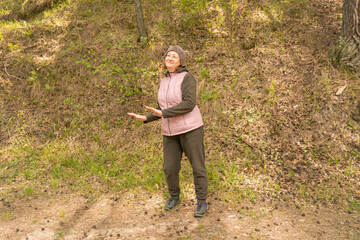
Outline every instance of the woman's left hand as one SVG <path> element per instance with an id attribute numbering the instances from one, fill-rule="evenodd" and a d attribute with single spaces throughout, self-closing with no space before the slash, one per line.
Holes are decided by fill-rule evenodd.
<path id="1" fill-rule="evenodd" d="M 154 113 L 153 114 L 153 115 L 158 117 L 162 117 L 162 111 L 151 107 L 145 106 L 146 109 Z"/>

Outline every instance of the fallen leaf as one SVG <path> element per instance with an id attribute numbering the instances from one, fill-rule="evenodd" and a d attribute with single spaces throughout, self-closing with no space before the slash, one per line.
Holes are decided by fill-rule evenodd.
<path id="1" fill-rule="evenodd" d="M 345 89 L 346 89 L 347 85 L 340 87 L 336 93 L 336 96 L 338 96 L 342 94 Z"/>

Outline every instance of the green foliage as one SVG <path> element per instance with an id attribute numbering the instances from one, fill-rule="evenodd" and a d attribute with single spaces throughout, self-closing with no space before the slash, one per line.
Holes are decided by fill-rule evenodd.
<path id="1" fill-rule="evenodd" d="M 0 2 L 0 15 L 4 15 L 9 13 L 9 12 L 17 7 L 18 7 L 25 1 L 23 0 L 4 0 Z"/>
<path id="2" fill-rule="evenodd" d="M 9 42 L 8 47 L 11 52 L 13 52 L 19 49 L 19 46 L 15 44 L 11 43 L 10 44 Z"/>
<path id="3" fill-rule="evenodd" d="M 150 153 L 146 159 L 140 158 L 141 153 L 144 152 L 143 145 L 138 149 L 134 149 L 132 153 L 124 153 L 118 152 L 112 148 L 90 152 L 85 152 L 83 148 L 77 147 L 68 152 L 68 148 L 64 142 L 55 142 L 50 145 L 45 145 L 37 149 L 19 146 L 13 149 L 11 154 L 16 154 L 18 159 L 2 163 L 3 167 L 9 168 L 9 171 L 1 171 L 3 175 L 8 182 L 17 181 L 26 181 L 30 180 L 35 183 L 39 181 L 43 184 L 50 184 L 54 189 L 58 188 L 60 183 L 70 183 L 75 187 L 82 188 L 87 187 L 90 180 L 95 178 L 101 183 L 118 190 L 135 187 L 144 186 L 149 190 L 157 189 L 164 185 L 164 177 L 161 168 L 161 159 L 157 157 L 159 154 L 159 149 L 150 150 L 149 148 L 145 150 Z M 24 190 L 25 194 L 30 196 L 35 194 L 34 187 L 29 185 Z M 18 161 L 26 162 L 26 165 L 20 165 Z M 25 173 L 23 179 L 21 172 Z"/>
<path id="4" fill-rule="evenodd" d="M 140 68 L 136 65 L 139 59 L 133 54 L 129 50 L 134 48 L 132 41 L 133 41 L 133 37 L 126 37 L 123 41 L 117 42 L 113 42 L 109 41 L 105 43 L 109 48 L 115 48 L 120 50 L 118 53 L 118 51 L 106 54 L 90 49 L 79 59 L 75 60 L 75 64 L 84 66 L 91 75 L 89 73 L 89 78 L 93 78 L 100 79 L 100 84 L 97 84 L 98 89 L 103 88 L 116 89 L 124 96 L 121 100 L 123 103 L 129 97 L 141 94 L 141 90 L 138 86 L 138 76 L 145 73 L 148 69 L 144 68 Z M 100 34 L 93 40 L 96 42 L 103 38 L 112 34 L 111 32 L 107 32 L 104 34 Z M 78 47 L 83 51 L 83 45 Z"/>
<path id="5" fill-rule="evenodd" d="M 360 128 L 358 124 L 356 124 L 352 121 L 349 121 L 349 125 L 352 129 L 357 130 Z"/>
<path id="6" fill-rule="evenodd" d="M 204 61 L 204 57 L 200 56 L 202 57 L 199 57 L 195 58 L 195 61 L 198 62 L 203 62 Z"/>
<path id="7" fill-rule="evenodd" d="M 70 98 L 66 98 L 64 101 L 64 104 L 67 105 L 73 105 L 74 104 L 74 100 L 71 96 Z"/>
<path id="8" fill-rule="evenodd" d="M 24 190 L 25 194 L 29 196 L 32 196 L 34 194 L 35 190 L 30 186 L 26 186 Z"/>
<path id="9" fill-rule="evenodd" d="M 210 78 L 210 74 L 208 70 L 205 68 L 203 68 L 200 73 L 200 78 L 203 79 L 209 79 Z"/>
<path id="10" fill-rule="evenodd" d="M 179 9 L 185 11 L 186 13 L 197 14 L 205 10 L 207 1 L 205 0 L 195 1 L 197 2 L 190 0 L 176 0 L 178 1 L 173 1 L 173 5 L 177 6 Z"/>
<path id="11" fill-rule="evenodd" d="M 220 96 L 217 90 L 218 89 L 208 89 L 210 90 L 205 90 L 201 92 L 200 97 L 201 100 L 205 102 L 215 100 L 219 98 Z"/>
<path id="12" fill-rule="evenodd" d="M 1 213 L 0 218 L 0 219 L 5 221 L 6 220 L 12 217 L 13 213 L 14 212 L 9 211 L 5 211 Z"/>
<path id="13" fill-rule="evenodd" d="M 56 231 L 56 235 L 58 238 L 62 238 L 63 237 L 65 233 L 62 231 L 58 231 L 57 233 Z"/>

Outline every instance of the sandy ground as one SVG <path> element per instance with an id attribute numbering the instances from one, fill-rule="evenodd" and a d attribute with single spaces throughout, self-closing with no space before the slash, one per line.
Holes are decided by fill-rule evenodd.
<path id="1" fill-rule="evenodd" d="M 260 206 L 252 203 L 240 205 L 236 205 L 232 207 L 215 198 L 209 199 L 210 208 L 205 218 L 198 219 L 193 217 L 193 212 L 195 208 L 195 200 L 182 201 L 174 211 L 167 212 L 163 210 L 164 198 L 155 194 L 144 194 L 139 200 L 139 194 L 127 193 L 120 195 L 114 195 L 104 194 L 95 199 L 90 199 L 84 196 L 64 195 L 27 200 L 10 203 L 2 198 L 0 202 L 0 239 L 42 240 L 57 239 L 193 239 L 289 239 L 293 240 L 316 239 L 349 239 L 353 240 L 360 239 L 360 214 L 337 211 L 331 208 L 308 207 L 298 208 L 272 204 Z"/>

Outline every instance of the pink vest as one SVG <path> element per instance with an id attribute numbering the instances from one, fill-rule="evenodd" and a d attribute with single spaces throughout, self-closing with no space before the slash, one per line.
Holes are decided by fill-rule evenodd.
<path id="1" fill-rule="evenodd" d="M 199 109 L 196 105 L 195 108 L 190 112 L 183 115 L 178 116 L 170 118 L 166 118 L 162 117 L 161 122 L 162 134 L 166 136 L 172 136 L 182 134 L 196 129 L 203 126 L 203 122 L 201 114 Z M 179 73 L 172 73 L 168 76 L 161 80 L 160 87 L 158 93 L 158 102 L 162 110 L 163 109 L 169 108 L 178 104 L 182 101 L 182 94 L 181 87 L 185 76 L 189 72 L 183 72 Z"/>

